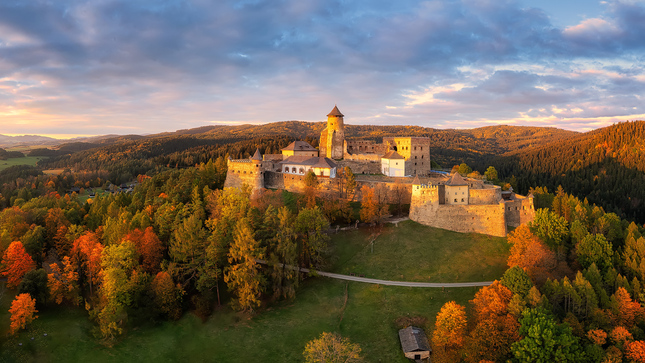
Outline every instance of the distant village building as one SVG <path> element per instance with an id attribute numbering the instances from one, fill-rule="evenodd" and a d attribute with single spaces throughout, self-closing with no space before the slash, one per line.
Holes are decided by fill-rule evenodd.
<path id="1" fill-rule="evenodd" d="M 421 328 L 411 326 L 404 329 L 399 330 L 399 336 L 401 344 L 405 357 L 414 360 L 417 362 L 428 362 L 430 357 L 431 349 L 427 338 L 424 332 Z"/>
<path id="2" fill-rule="evenodd" d="M 310 170 L 317 176 L 335 178 L 336 174 L 337 164 L 331 159 L 324 157 L 295 156 L 291 156 L 278 163 L 282 166 L 281 169 L 285 174 L 294 174 L 303 175 L 307 174 Z"/>

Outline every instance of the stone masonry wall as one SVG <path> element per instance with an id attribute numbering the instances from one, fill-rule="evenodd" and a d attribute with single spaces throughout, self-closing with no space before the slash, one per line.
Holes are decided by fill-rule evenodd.
<path id="1" fill-rule="evenodd" d="M 254 163 L 249 160 L 244 159 L 242 160 L 234 160 L 228 162 L 228 169 L 224 187 L 234 187 L 241 188 L 244 183 L 256 189 L 262 188 L 264 183 L 263 171 L 261 163 Z"/>
<path id="2" fill-rule="evenodd" d="M 425 225 L 465 233 L 480 233 L 494 236 L 505 237 L 507 232 L 506 228 L 504 204 L 486 205 L 448 205 L 430 204 L 418 205 L 413 202 L 410 209 L 410 219 Z"/>
<path id="3" fill-rule="evenodd" d="M 533 199 L 528 197 L 522 197 L 518 196 L 519 198 L 507 201 L 504 203 L 505 209 L 505 215 L 508 226 L 517 227 L 522 224 L 530 222 L 535 218 L 535 210 L 534 208 Z"/>
<path id="4" fill-rule="evenodd" d="M 469 204 L 473 205 L 496 204 L 502 199 L 501 194 L 501 188 L 497 186 L 488 188 L 481 189 L 477 189 L 469 188 Z"/>

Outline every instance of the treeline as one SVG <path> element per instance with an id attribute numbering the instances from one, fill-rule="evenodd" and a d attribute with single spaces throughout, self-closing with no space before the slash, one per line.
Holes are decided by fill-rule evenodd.
<path id="1" fill-rule="evenodd" d="M 503 362 L 565 361 L 570 362 L 642 362 L 645 355 L 645 264 L 645 227 L 621 219 L 616 215 L 566 193 L 560 189 L 555 195 L 540 187 L 532 190 L 540 203 L 550 202 L 551 209 L 539 209 L 533 222 L 519 227 L 509 234 L 508 241 L 512 246 L 508 262 L 509 268 L 500 280 L 478 291 L 471 303 L 471 314 L 467 314 L 466 307 L 450 302 L 444 305 L 437 317 L 432 339 L 434 347 L 432 361 L 441 362 L 465 361 L 470 362 L 492 361 Z"/>
<path id="2" fill-rule="evenodd" d="M 5 160 L 11 158 L 21 158 L 26 156 L 21 152 L 19 151 L 6 151 L 5 149 L 1 148 L 0 149 L 0 160 Z"/>
<path id="3" fill-rule="evenodd" d="M 544 185 L 553 191 L 559 184 L 566 190 L 582 199 L 586 198 L 592 203 L 598 204 L 624 218 L 637 221 L 641 223 L 645 222 L 645 121 L 621 123 L 539 148 L 525 151 L 516 155 L 501 158 L 491 161 L 503 179 L 515 176 L 520 193 L 526 193 L 531 186 Z"/>
<path id="4" fill-rule="evenodd" d="M 195 167 L 163 171 L 152 177 L 142 176 L 133 193 L 120 193 L 84 200 L 69 195 L 61 196 L 54 190 L 45 195 L 21 202 L 0 212 L 0 253 L 3 257 L 1 271 L 7 278 L 9 287 L 18 289 L 19 294 L 28 294 L 39 309 L 55 304 L 84 305 L 95 323 L 97 336 L 110 345 L 127 329 L 149 320 L 178 319 L 187 308 L 206 318 L 217 304 L 230 302 L 237 310 L 253 311 L 274 299 L 293 298 L 302 276 L 288 266 L 318 268 L 325 265 L 328 255 L 326 230 L 330 227 L 324 212 L 336 213 L 333 206 L 318 207 L 323 201 L 296 200 L 288 193 L 268 191 L 259 198 L 251 200 L 250 191 L 233 188 L 220 190 L 227 170 L 210 161 Z M 260 260 L 269 264 L 262 266 Z"/>

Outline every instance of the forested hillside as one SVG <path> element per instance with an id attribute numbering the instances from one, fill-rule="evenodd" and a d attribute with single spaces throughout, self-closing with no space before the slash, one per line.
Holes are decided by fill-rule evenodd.
<path id="1" fill-rule="evenodd" d="M 645 120 L 621 123 L 535 148 L 529 149 L 496 159 L 492 163 L 498 171 L 501 177 L 515 176 L 520 192 L 527 192 L 531 186 L 547 186 L 551 191 L 560 185 L 568 192 L 582 199 L 586 198 L 591 202 L 602 206 L 607 210 L 615 212 L 625 218 L 643 223 L 645 218 Z"/>

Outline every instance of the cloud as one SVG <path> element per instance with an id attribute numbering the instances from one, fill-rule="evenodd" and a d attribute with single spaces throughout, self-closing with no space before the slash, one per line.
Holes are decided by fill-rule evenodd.
<path id="1" fill-rule="evenodd" d="M 211 122 L 266 122 L 290 119 L 322 120 L 332 104 L 338 103 L 350 123 L 398 123 L 427 125 L 508 120 L 520 122 L 526 114 L 538 117 L 605 117 L 613 112 L 617 116 L 640 113 L 645 74 L 642 70 L 645 14 L 642 2 L 609 1 L 604 14 L 561 29 L 551 24 L 548 14 L 537 8 L 527 8 L 514 1 L 471 0 L 455 1 L 296 1 L 115 0 L 7 1 L 0 3 L 0 110 L 19 110 L 22 122 L 0 125 L 0 133 L 37 133 L 46 125 L 48 132 L 75 133 L 145 133 L 195 127 Z"/>

